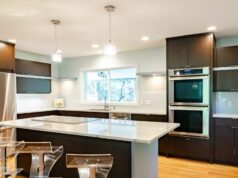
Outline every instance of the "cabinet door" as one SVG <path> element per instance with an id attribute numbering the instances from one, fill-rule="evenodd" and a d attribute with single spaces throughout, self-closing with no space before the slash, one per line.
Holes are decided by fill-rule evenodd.
<path id="1" fill-rule="evenodd" d="M 235 164 L 238 165 L 238 126 L 235 130 Z"/>
<path id="2" fill-rule="evenodd" d="M 176 38 L 174 39 L 168 39 L 167 42 L 167 52 L 168 68 L 170 69 L 179 68 L 188 67 L 189 63 L 188 58 L 188 38 Z"/>
<path id="3" fill-rule="evenodd" d="M 191 67 L 192 67 L 211 66 L 213 57 L 213 40 L 212 35 L 204 35 L 200 36 L 195 36 L 190 38 L 189 41 L 189 63 Z"/>
<path id="4" fill-rule="evenodd" d="M 214 72 L 214 91 L 227 91 L 234 92 L 238 91 L 238 82 L 236 82 L 238 77 L 238 71 L 236 70 L 231 71 L 231 70 L 229 71 L 218 71 Z"/>
<path id="5" fill-rule="evenodd" d="M 15 68 L 15 46 L 13 45 L 2 42 L 0 42 L 0 70 L 5 71 L 9 71 L 14 72 Z"/>
<path id="6" fill-rule="evenodd" d="M 188 137 L 174 136 L 170 135 L 172 136 L 169 136 L 169 153 L 170 155 L 184 158 L 200 160 L 207 161 L 211 160 L 210 159 L 210 141 L 209 139 L 195 138 Z"/>
<path id="7" fill-rule="evenodd" d="M 231 46 L 233 47 L 218 48 L 217 50 L 216 67 L 222 67 L 238 65 L 238 46 Z"/>
<path id="8" fill-rule="evenodd" d="M 235 145 L 234 141 L 235 137 L 235 130 L 231 128 L 233 127 L 227 126 L 216 126 L 215 131 L 215 162 L 223 163 L 234 164 L 234 151 Z"/>

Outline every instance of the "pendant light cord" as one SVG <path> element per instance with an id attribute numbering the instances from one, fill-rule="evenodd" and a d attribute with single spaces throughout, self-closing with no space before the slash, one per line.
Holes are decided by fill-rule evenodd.
<path id="1" fill-rule="evenodd" d="M 112 40 L 111 39 L 111 12 L 112 11 L 108 10 L 109 16 L 109 41 L 110 45 Z"/>
<path id="2" fill-rule="evenodd" d="M 55 52 L 57 52 L 58 48 L 58 44 L 57 33 L 56 24 L 54 24 L 54 31 L 55 41 L 55 45 L 56 49 L 55 47 Z"/>

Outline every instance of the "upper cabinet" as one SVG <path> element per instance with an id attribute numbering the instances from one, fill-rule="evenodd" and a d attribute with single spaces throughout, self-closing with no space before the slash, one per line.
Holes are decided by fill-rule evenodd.
<path id="1" fill-rule="evenodd" d="M 232 92 L 237 92 L 238 90 L 238 83 L 233 81 L 236 81 L 238 77 L 238 46 L 230 46 L 232 47 L 217 48 L 216 53 L 215 68 L 213 69 L 214 71 L 214 91 L 220 91 L 227 92 L 225 91 Z"/>
<path id="2" fill-rule="evenodd" d="M 6 42 L 0 41 L 0 71 L 9 72 L 13 72 L 11 73 L 15 72 L 15 44 L 10 43 Z"/>
<path id="3" fill-rule="evenodd" d="M 213 65 L 214 47 L 214 35 L 211 33 L 206 33 L 204 34 L 199 34 L 186 36 L 170 38 L 167 39 L 167 59 L 168 69 L 180 68 L 193 67 L 200 67 L 211 66 Z"/>
<path id="4" fill-rule="evenodd" d="M 238 66 L 238 46 L 230 46 L 232 47 L 217 48 L 216 52 L 217 52 L 215 64 L 216 67 L 225 67 L 234 66 Z"/>

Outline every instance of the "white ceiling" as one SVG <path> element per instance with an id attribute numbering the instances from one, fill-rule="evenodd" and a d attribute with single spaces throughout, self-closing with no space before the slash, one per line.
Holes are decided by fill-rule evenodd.
<path id="1" fill-rule="evenodd" d="M 99 49 L 92 49 L 91 46 L 94 43 L 100 44 L 101 50 L 107 42 L 108 38 L 108 16 L 104 9 L 104 5 L 111 4 L 116 6 L 116 11 L 112 14 L 113 42 L 117 47 L 119 51 L 125 51 L 146 48 L 154 46 L 163 45 L 166 37 L 205 32 L 207 27 L 211 25 L 217 25 L 216 38 L 235 36 L 238 35 L 238 9 L 238 0 L 0 0 L 0 40 L 6 40 L 9 38 L 13 38 L 17 40 L 17 49 L 19 49 L 48 55 L 52 53 L 54 46 L 53 26 L 50 22 L 51 19 L 59 19 L 63 23 L 58 27 L 59 43 L 59 47 L 63 52 L 64 57 L 91 55 L 97 54 Z M 141 42 L 140 37 L 145 35 L 150 36 L 151 40 L 147 42 Z"/>

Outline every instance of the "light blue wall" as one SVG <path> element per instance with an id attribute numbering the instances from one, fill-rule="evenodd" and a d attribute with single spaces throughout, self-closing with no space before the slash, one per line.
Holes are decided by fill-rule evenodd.
<path id="1" fill-rule="evenodd" d="M 225 47 L 232 46 L 238 46 L 238 37 L 234 37 L 230 38 L 225 38 L 217 40 L 216 47 L 217 45 L 217 48 Z"/>

